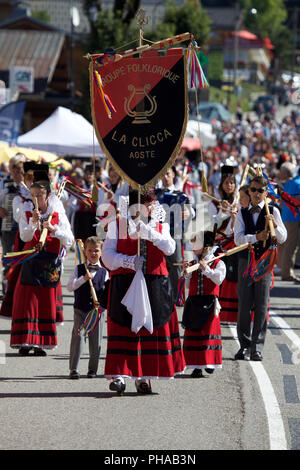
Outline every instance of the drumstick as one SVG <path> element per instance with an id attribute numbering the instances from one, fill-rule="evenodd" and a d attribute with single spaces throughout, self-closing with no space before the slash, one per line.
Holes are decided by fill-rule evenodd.
<path id="1" fill-rule="evenodd" d="M 245 244 L 239 246 L 227 251 L 228 252 L 223 253 L 218 256 L 212 258 L 207 261 L 207 264 L 209 264 L 216 260 L 217 260 L 223 257 L 232 255 L 248 248 L 251 246 L 249 243 L 245 243 Z M 188 266 L 186 270 L 185 269 L 186 273 L 189 273 L 199 269 L 200 265 L 201 264 L 197 263 L 189 267 Z"/>

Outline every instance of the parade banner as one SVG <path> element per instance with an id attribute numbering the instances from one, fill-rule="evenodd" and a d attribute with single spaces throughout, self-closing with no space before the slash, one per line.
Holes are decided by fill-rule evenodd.
<path id="1" fill-rule="evenodd" d="M 100 146 L 115 169 L 134 189 L 152 187 L 173 163 L 180 150 L 187 123 L 187 73 L 186 58 L 182 48 L 169 49 L 163 53 L 153 50 L 143 52 L 136 57 L 130 56 L 117 61 L 108 61 L 104 64 L 100 64 L 94 57 L 90 65 L 91 104 L 94 127 Z"/>
<path id="2" fill-rule="evenodd" d="M 10 144 L 16 144 L 19 134 L 23 117 L 23 115 L 26 103 L 25 101 L 16 101 L 7 104 L 3 106 L 0 110 L 0 140 L 8 142 Z"/>

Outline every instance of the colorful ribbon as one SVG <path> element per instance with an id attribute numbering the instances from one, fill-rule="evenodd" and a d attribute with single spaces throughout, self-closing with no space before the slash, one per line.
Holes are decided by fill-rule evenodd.
<path id="1" fill-rule="evenodd" d="M 94 71 L 93 74 L 94 81 L 96 85 L 96 88 L 98 92 L 98 95 L 102 101 L 104 107 L 108 117 L 111 119 L 112 117 L 113 112 L 117 112 L 111 101 L 108 95 L 104 93 L 103 85 L 101 77 L 98 71 Z"/>
<path id="2" fill-rule="evenodd" d="M 191 41 L 188 48 L 187 52 L 187 56 L 188 66 L 190 73 L 190 87 L 192 88 L 197 86 L 197 77 L 198 79 L 199 89 L 204 89 L 209 87 L 209 85 L 202 68 L 200 62 L 199 57 L 196 51 L 197 45 L 196 41 Z"/>

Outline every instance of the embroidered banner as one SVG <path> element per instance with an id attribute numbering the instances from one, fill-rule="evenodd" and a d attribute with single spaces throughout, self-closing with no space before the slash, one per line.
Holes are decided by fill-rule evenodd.
<path id="1" fill-rule="evenodd" d="M 186 128 L 187 120 L 187 75 L 186 58 L 181 48 L 165 50 L 165 56 L 157 51 L 146 51 L 139 57 L 126 57 L 114 62 L 110 62 L 100 66 L 95 58 L 91 61 L 90 71 L 91 105 L 94 126 L 99 143 L 110 162 L 118 173 L 134 188 L 153 186 L 172 164 L 179 152 Z M 108 119 L 107 109 L 111 104 L 115 110 Z M 94 72 L 98 72 L 98 84 Z M 98 87 L 100 78 L 102 87 Z M 107 101 L 102 98 L 105 94 Z"/>

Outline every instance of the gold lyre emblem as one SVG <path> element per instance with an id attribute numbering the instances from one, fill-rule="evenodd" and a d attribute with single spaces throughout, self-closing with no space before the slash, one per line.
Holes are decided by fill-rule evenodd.
<path id="1" fill-rule="evenodd" d="M 133 85 L 128 85 L 128 89 L 131 93 L 130 98 L 124 97 L 124 109 L 127 115 L 134 118 L 131 124 L 145 124 L 150 123 L 148 118 L 154 115 L 157 110 L 156 96 L 153 97 L 146 92 L 151 88 L 149 84 L 145 84 L 143 88 L 137 88 Z M 131 110 L 130 106 L 135 95 L 138 97 L 143 94 L 144 98 L 137 104 L 135 111 Z M 149 109 L 145 109 L 145 97 L 150 105 Z"/>

